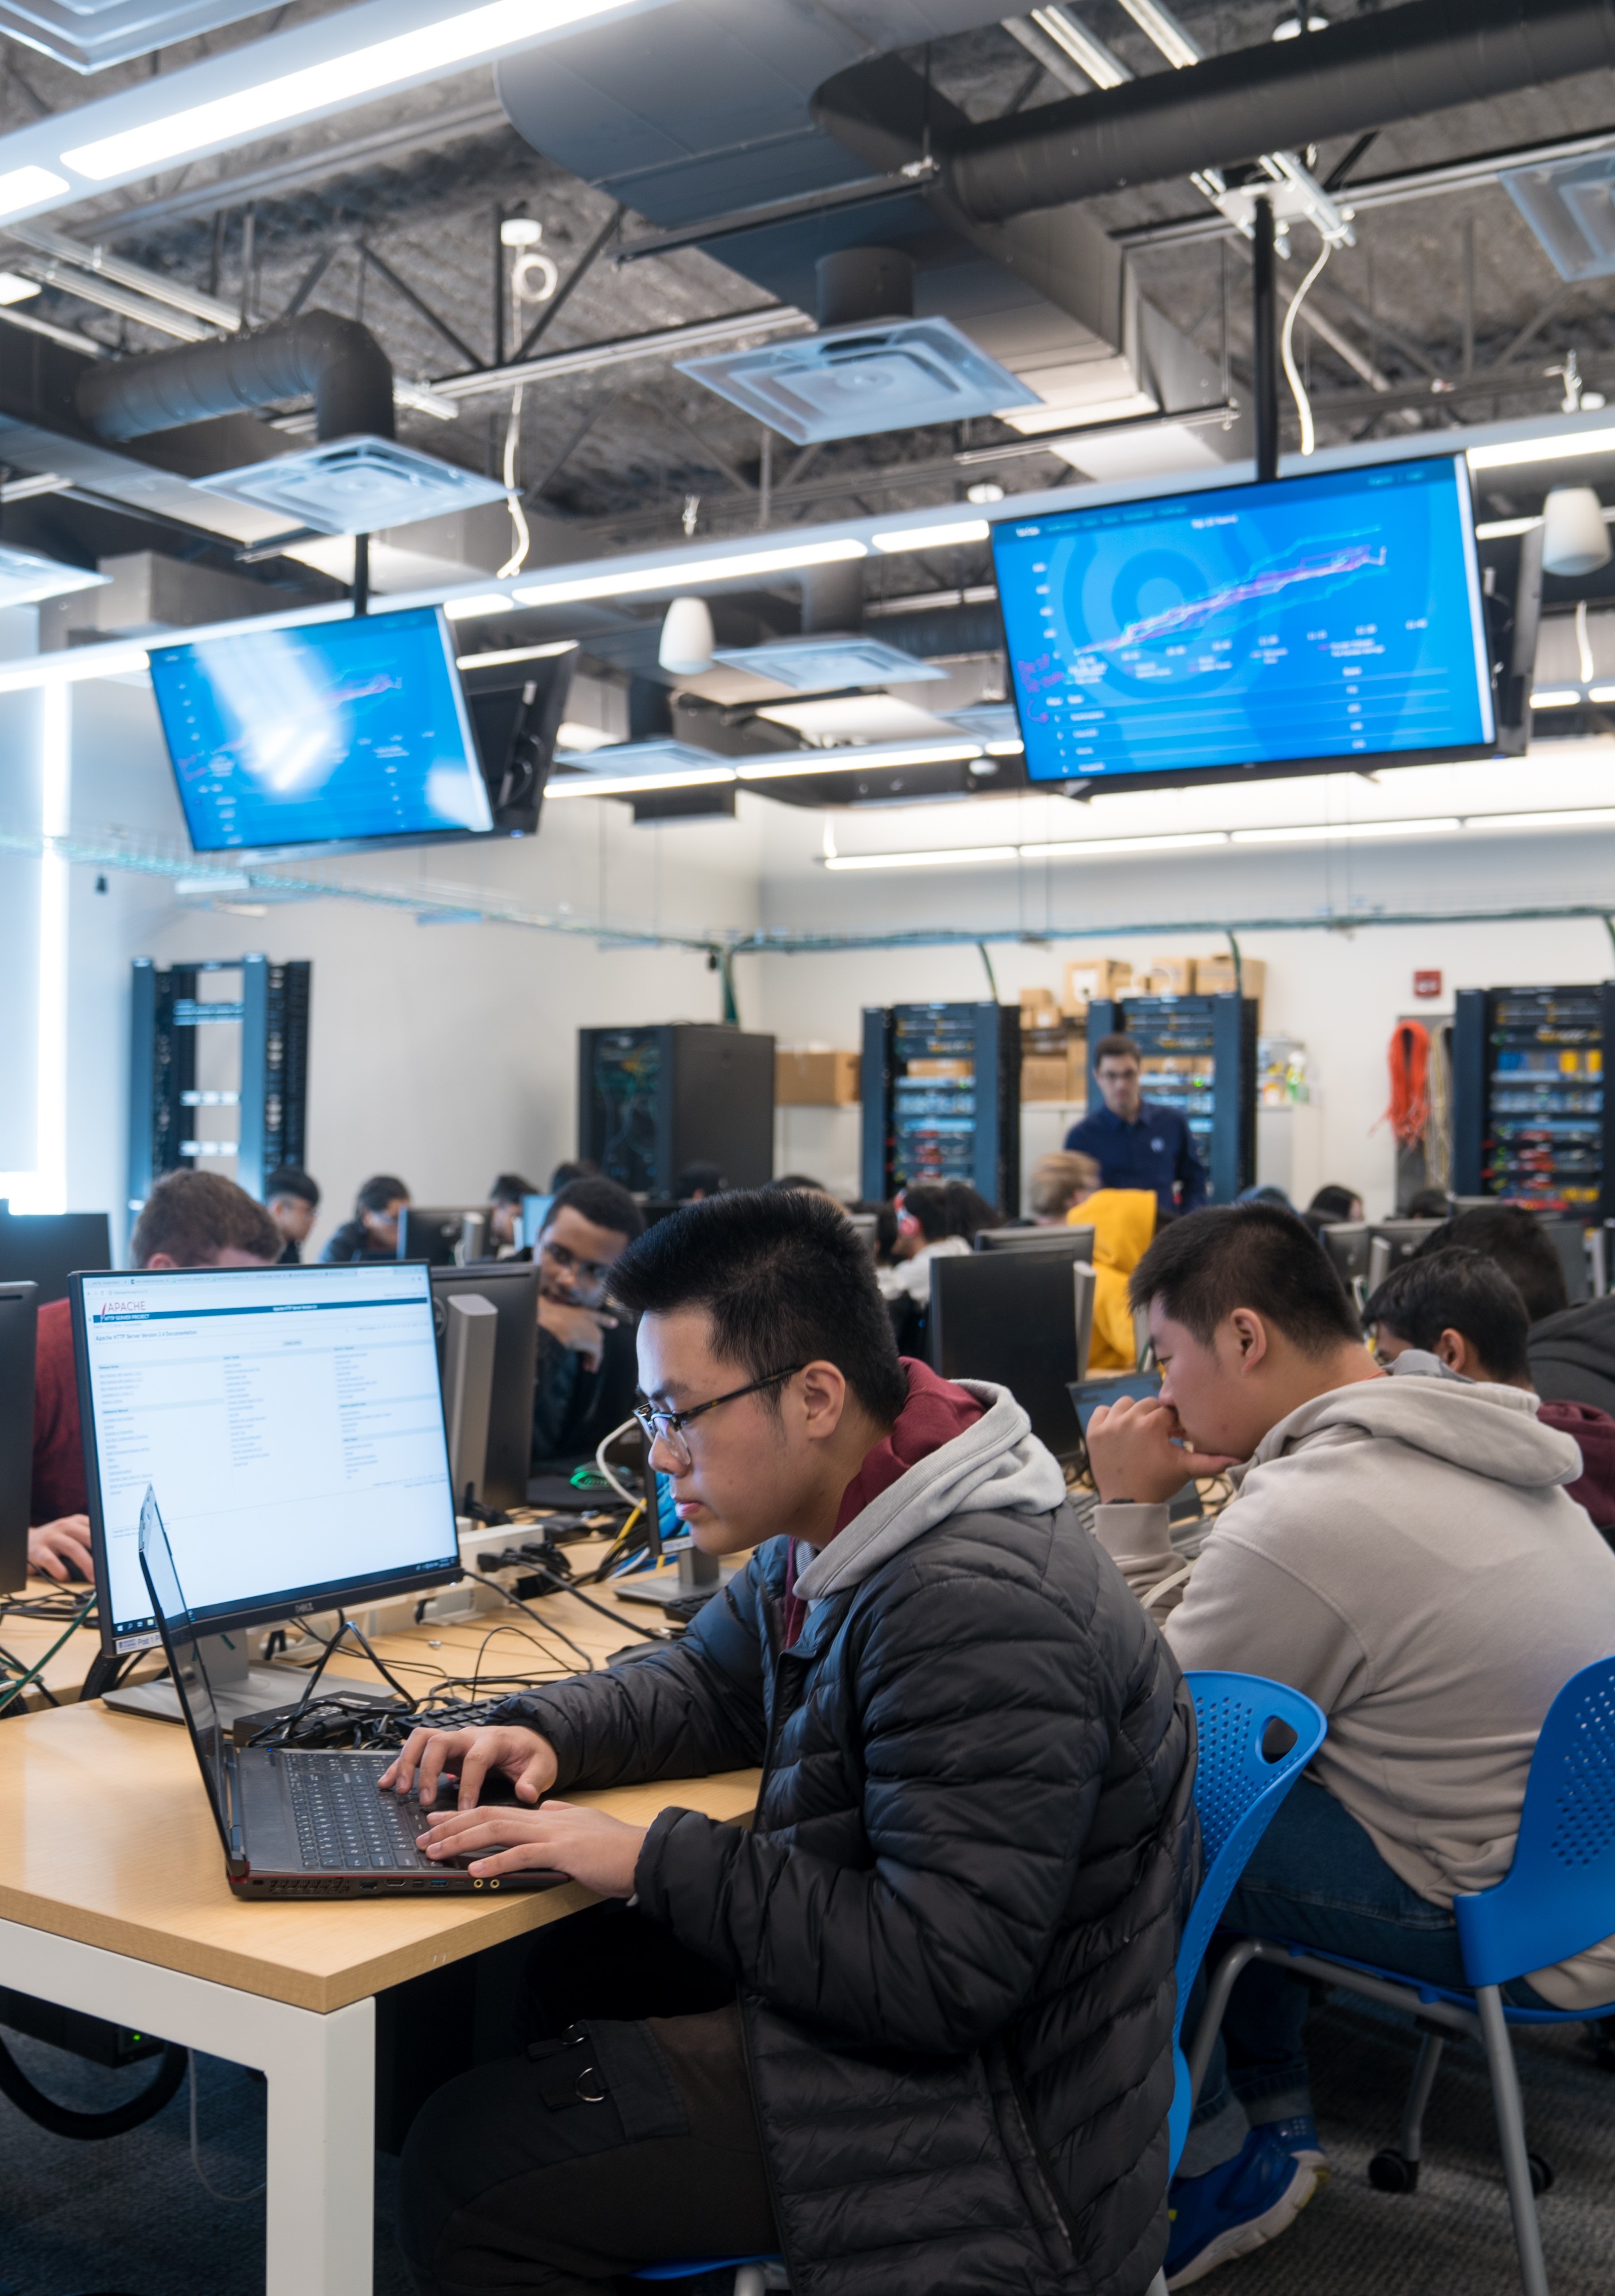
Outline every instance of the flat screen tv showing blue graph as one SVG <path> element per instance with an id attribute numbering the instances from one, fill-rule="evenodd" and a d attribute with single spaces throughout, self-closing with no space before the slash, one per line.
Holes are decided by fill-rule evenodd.
<path id="1" fill-rule="evenodd" d="M 997 578 L 1029 779 L 1037 783 L 1101 777 L 1131 785 L 1397 757 L 1407 761 L 1483 752 L 1496 734 L 1467 472 L 1462 457 L 1442 456 L 1109 504 L 994 525 Z"/>
<path id="2" fill-rule="evenodd" d="M 489 800 L 455 661 L 448 625 L 439 610 L 428 608 L 255 631 L 152 649 L 150 659 L 154 691 L 193 847 L 199 852 L 455 838 L 493 830 Z"/>

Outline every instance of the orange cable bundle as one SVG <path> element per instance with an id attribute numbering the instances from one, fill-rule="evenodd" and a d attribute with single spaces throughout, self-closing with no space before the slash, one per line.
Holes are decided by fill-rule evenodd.
<path id="1" fill-rule="evenodd" d="M 1430 1117 L 1429 1082 L 1431 1040 L 1427 1029 L 1416 1021 L 1402 1021 L 1393 1032 L 1390 1047 L 1390 1099 L 1386 1113 L 1398 1144 L 1409 1149 L 1423 1139 Z"/>

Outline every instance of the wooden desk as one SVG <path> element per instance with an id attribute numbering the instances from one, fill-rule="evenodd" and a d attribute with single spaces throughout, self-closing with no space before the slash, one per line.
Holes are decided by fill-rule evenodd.
<path id="1" fill-rule="evenodd" d="M 360 2296 L 372 2286 L 375 1995 L 379 1990 L 567 1915 L 594 1900 L 580 1886 L 484 1898 L 244 1904 L 228 1892 L 221 1849 L 187 1736 L 178 1727 L 111 1713 L 96 1702 L 26 1715 L 0 1726 L 0 1982 L 262 2070 L 268 2080 L 266 2296 Z M 757 1772 L 583 1797 L 642 1824 L 672 1804 L 735 1820 L 753 1808 Z M 488 1628 L 475 1621 L 387 1638 L 387 1655 L 430 1652 L 457 1672 Z M 616 1647 L 624 1637 L 567 1597 L 555 1598 Z"/>

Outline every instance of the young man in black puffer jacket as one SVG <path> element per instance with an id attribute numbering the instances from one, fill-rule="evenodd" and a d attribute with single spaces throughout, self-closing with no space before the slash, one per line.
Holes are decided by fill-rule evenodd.
<path id="1" fill-rule="evenodd" d="M 807 1194 L 726 1194 L 659 1223 L 617 1265 L 613 1290 L 635 1313 L 654 1463 L 671 1478 L 680 1516 L 705 1552 L 759 1551 L 676 1647 L 511 1702 L 499 1728 L 416 1734 L 384 1782 L 441 1808 L 422 1840 L 433 1854 L 474 1855 L 473 1874 L 550 1867 L 638 1908 L 734 1981 L 734 2004 L 715 2013 L 588 2026 L 440 2089 L 410 2133 L 400 2180 L 400 2236 L 419 2287 L 433 2296 L 578 2296 L 647 2260 L 783 2250 L 796 2296 L 1144 2296 L 1164 2256 L 1174 1963 L 1192 1835 L 1193 1717 L 1176 1665 L 1106 1555 L 1069 1515 L 1061 1472 L 1006 1390 L 946 1381 L 897 1355 L 866 1252 L 834 1205 Z M 669 1807 L 645 1830 L 542 1795 L 758 1766 L 766 1773 L 750 1830 Z M 474 1807 L 488 1770 L 503 1771 L 525 1808 Z M 459 1775 L 458 1808 L 436 1796 L 446 1767 Z"/>

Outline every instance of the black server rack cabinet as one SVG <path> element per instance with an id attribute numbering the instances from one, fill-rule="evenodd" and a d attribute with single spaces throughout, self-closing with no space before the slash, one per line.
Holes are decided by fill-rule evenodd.
<path id="1" fill-rule="evenodd" d="M 1209 1177 L 1209 1201 L 1230 1203 L 1256 1178 L 1257 1002 L 1231 993 L 1213 996 L 1147 996 L 1118 1001 L 1095 1000 L 1089 1007 L 1087 1044 L 1091 1051 L 1107 1034 L 1127 1032 L 1140 1044 L 1143 1090 L 1147 1099 L 1182 1111 Z M 1104 1104 L 1090 1065 L 1089 1106 L 1092 1111 Z"/>
<path id="2" fill-rule="evenodd" d="M 238 1185 L 258 1197 L 269 1173 L 281 1164 L 303 1165 L 306 1157 L 307 1053 L 312 968 L 306 960 L 277 964 L 258 954 L 234 961 L 211 961 L 160 970 L 150 958 L 135 960 L 132 982 L 129 1209 L 137 1213 L 158 1178 L 191 1162 L 233 1160 Z M 197 1032 L 203 1026 L 239 1030 L 239 1080 L 234 1085 L 198 1088 Z M 221 998 L 199 996 L 203 975 L 240 973 L 240 995 Z M 205 1139 L 200 1133 L 221 1128 L 201 1113 L 217 1107 L 236 1109 L 235 1138 Z"/>
<path id="3" fill-rule="evenodd" d="M 759 1187 L 772 1176 L 774 1151 L 775 1037 L 720 1025 L 690 1024 L 579 1029 L 578 1152 L 632 1192 L 655 1199 L 669 1197 L 680 1171 L 693 1161 L 716 1164 L 732 1188 Z"/>
<path id="4" fill-rule="evenodd" d="M 1020 1164 L 1020 1008 L 983 1003 L 924 1004 L 865 1009 L 863 1035 L 861 1191 L 867 1200 L 888 1200 L 911 1181 L 958 1179 L 968 1182 L 1008 1218 L 1018 1214 Z"/>
<path id="5" fill-rule="evenodd" d="M 1456 992 L 1453 1037 L 1453 1189 L 1455 1195 L 1506 1197 L 1541 1210 L 1593 1221 L 1615 1218 L 1615 1143 L 1610 1129 L 1614 1113 L 1603 1088 L 1603 1054 L 1615 1029 L 1615 981 L 1573 986 L 1508 988 Z"/>

